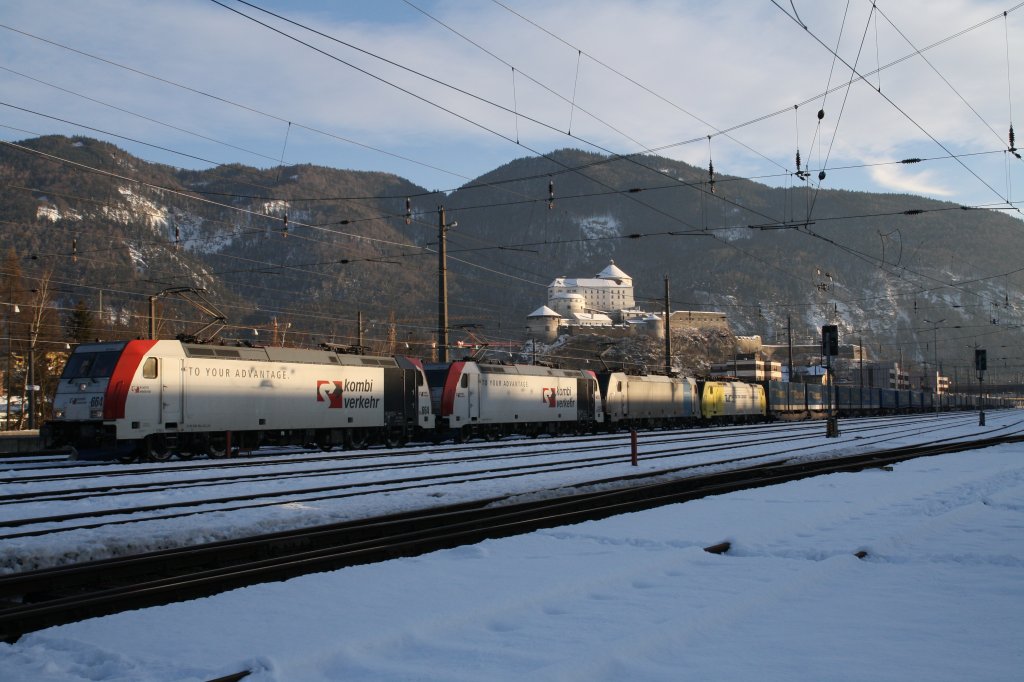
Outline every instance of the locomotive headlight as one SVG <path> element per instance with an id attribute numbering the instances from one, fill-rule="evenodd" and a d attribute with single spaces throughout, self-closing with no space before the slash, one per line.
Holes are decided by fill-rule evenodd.
<path id="1" fill-rule="evenodd" d="M 78 387 L 80 391 L 86 391 L 88 388 L 88 384 L 86 383 L 79 383 Z"/>
<path id="2" fill-rule="evenodd" d="M 60 408 L 55 408 L 53 412 L 53 414 L 54 418 L 58 419 L 62 419 L 64 416 L 64 410 Z"/>

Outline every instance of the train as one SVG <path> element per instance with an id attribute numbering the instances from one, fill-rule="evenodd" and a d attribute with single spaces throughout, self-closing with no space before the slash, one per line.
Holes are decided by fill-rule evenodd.
<path id="1" fill-rule="evenodd" d="M 235 448 L 253 450 L 270 444 L 356 449 L 377 443 L 396 448 L 410 441 L 497 439 L 508 435 L 577 434 L 623 429 L 676 427 L 822 417 L 830 408 L 840 415 L 864 415 L 976 407 L 976 398 L 863 387 L 839 387 L 829 392 L 823 385 L 776 382 L 747 383 L 736 380 L 707 380 L 686 376 L 640 375 L 623 372 L 563 369 L 539 365 L 491 364 L 469 360 L 427 364 L 415 358 L 359 355 L 326 346 L 316 349 L 198 344 L 172 340 L 134 340 L 80 344 L 69 356 L 54 394 L 52 418 L 43 425 L 41 436 L 48 447 L 73 447 L 79 458 L 163 461 L 174 455 L 186 459 L 202 453 L 213 458 L 226 456 Z"/>

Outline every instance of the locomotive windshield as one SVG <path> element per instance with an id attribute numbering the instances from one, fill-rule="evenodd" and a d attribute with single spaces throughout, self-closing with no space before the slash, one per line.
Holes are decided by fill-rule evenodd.
<path id="1" fill-rule="evenodd" d="M 78 352 L 71 355 L 60 379 L 72 380 L 82 378 L 108 378 L 112 375 L 121 351 L 105 351 L 103 352 Z"/>

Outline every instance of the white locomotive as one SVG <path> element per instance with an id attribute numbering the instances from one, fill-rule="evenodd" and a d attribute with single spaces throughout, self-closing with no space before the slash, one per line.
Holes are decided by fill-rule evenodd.
<path id="1" fill-rule="evenodd" d="M 412 359 L 350 355 L 327 350 L 235 347 L 138 340 L 129 342 L 82 344 L 72 353 L 60 379 L 54 399 L 53 419 L 44 426 L 44 439 L 53 446 L 71 445 L 80 449 L 118 449 L 121 458 L 167 459 L 171 454 L 223 456 L 232 444 L 251 449 L 263 444 L 316 444 L 325 449 L 337 444 L 358 447 L 374 441 L 396 446 L 434 426 L 429 393 L 422 367 Z"/>
<path id="2" fill-rule="evenodd" d="M 691 377 L 672 377 L 660 375 L 633 375 L 620 372 L 599 374 L 605 421 L 613 428 L 618 425 L 650 427 L 665 426 L 689 426 L 697 423 L 701 417 L 700 392 L 697 380 Z"/>
<path id="3" fill-rule="evenodd" d="M 426 370 L 431 388 L 438 437 L 450 432 L 458 442 L 474 437 L 495 438 L 512 433 L 532 435 L 566 432 L 577 433 L 592 431 L 602 419 L 601 402 L 596 375 L 591 371 L 559 369 L 530 365 L 495 365 L 464 361 L 437 365 L 427 365 Z"/>

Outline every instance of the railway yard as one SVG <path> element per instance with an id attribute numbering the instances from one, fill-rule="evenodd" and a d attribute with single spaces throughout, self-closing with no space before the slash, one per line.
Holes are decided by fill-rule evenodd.
<path id="1" fill-rule="evenodd" d="M 689 510 L 735 498 L 780 497 L 791 485 L 821 486 L 848 471 L 858 480 L 913 468 L 928 473 L 928 462 L 949 457 L 952 462 L 1024 442 L 1024 418 L 1018 410 L 990 411 L 986 427 L 979 427 L 977 412 L 956 412 L 842 420 L 839 438 L 827 438 L 821 420 L 639 432 L 635 466 L 629 433 L 440 444 L 413 443 L 402 449 L 337 450 L 264 449 L 230 458 L 124 464 L 73 461 L 59 455 L 8 455 L 0 459 L 0 602 L 0 625 L 9 644 L 0 645 L 0 668 L 23 673 L 37 663 L 25 647 L 88 624 L 153 617 L 159 623 L 168 610 L 235 600 L 238 594 L 337 576 L 356 576 L 380 566 L 383 574 L 468 556 L 536 538 L 577 537 L 583 528 L 672 510 L 684 533 L 668 544 L 701 552 L 700 567 L 717 557 L 748 557 L 754 539 L 710 530 L 723 525 L 693 526 Z M 258 657 L 201 670 L 192 677 L 135 670 L 92 679 L 294 679 Z M 984 504 L 1019 511 L 1020 468 L 985 493 Z M 883 549 L 867 536 L 842 554 L 869 565 Z M 448 581 L 428 567 L 422 590 L 448 592 Z M 993 562 L 998 566 L 1020 566 L 1018 541 Z M 832 550 L 823 551 L 814 562 L 839 561 Z M 932 500 L 929 515 L 943 516 L 942 503 Z M 434 671 L 421 679 L 460 679 Z M 332 607 L 316 618 L 343 617 Z M 893 536 L 893 542 L 917 542 L 914 537 Z M 1020 646 L 1005 660 L 1020 661 Z M 336 679 L 321 672 L 307 679 Z M 392 679 L 358 674 L 353 679 Z M 459 573 L 451 581 L 475 580 Z M 613 679 L 599 673 L 586 679 Z"/>

